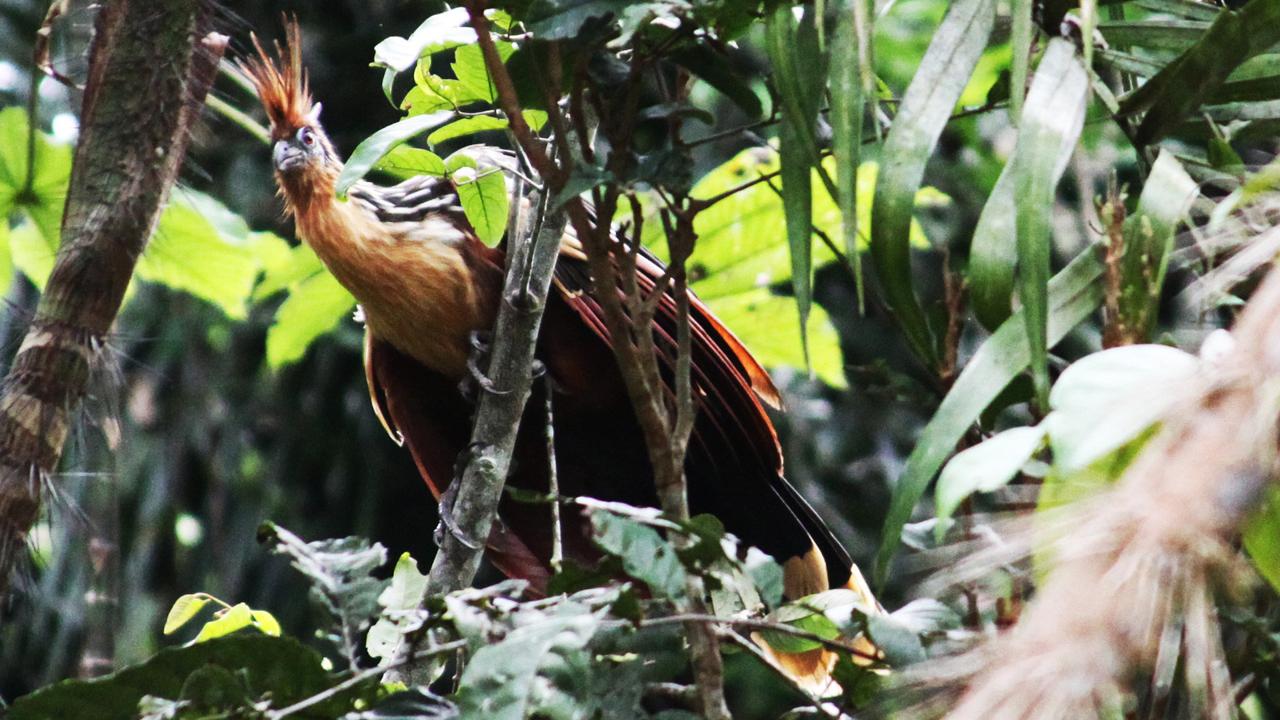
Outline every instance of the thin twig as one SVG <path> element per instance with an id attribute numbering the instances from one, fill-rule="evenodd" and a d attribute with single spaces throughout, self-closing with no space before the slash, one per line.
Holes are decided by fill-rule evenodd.
<path id="1" fill-rule="evenodd" d="M 467 640 L 456 640 L 429 649 L 417 652 L 384 666 L 368 668 L 357 673 L 346 680 L 323 691 L 277 711 L 267 711 L 268 720 L 280 720 L 324 702 L 346 691 L 383 674 L 389 670 L 464 648 L 467 644 Z"/>
<path id="2" fill-rule="evenodd" d="M 726 617 L 703 613 L 680 613 L 657 618 L 647 618 L 639 622 L 640 627 L 653 627 L 665 625 L 693 622 L 732 626 L 752 630 L 774 632 L 818 643 L 830 650 L 846 652 L 855 657 L 869 661 L 882 662 L 883 658 L 858 648 L 851 644 L 823 637 L 788 624 L 764 620 Z"/>

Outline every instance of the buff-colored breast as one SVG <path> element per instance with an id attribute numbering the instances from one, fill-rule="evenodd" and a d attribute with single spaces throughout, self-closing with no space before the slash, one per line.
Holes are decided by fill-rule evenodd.
<path id="1" fill-rule="evenodd" d="M 298 214 L 298 232 L 326 266 L 362 305 L 370 333 L 388 342 L 433 370 L 460 379 L 465 373 L 472 332 L 490 328 L 496 309 L 496 291 L 492 278 L 478 277 L 476 264 L 467 260 L 469 238 L 444 219 L 429 219 L 422 222 L 384 223 L 354 202 L 334 202 L 316 212 Z"/>

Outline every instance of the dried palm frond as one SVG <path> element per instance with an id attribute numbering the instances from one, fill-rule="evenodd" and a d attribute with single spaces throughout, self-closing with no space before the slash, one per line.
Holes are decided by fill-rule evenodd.
<path id="1" fill-rule="evenodd" d="M 1242 524 L 1277 475 L 1277 430 L 1280 425 L 1280 274 L 1272 273 L 1253 295 L 1234 330 L 1226 353 L 1217 347 L 1179 406 L 1164 419 L 1160 429 L 1114 487 L 1087 499 L 1023 522 L 1020 529 L 1001 533 L 1002 542 L 976 554 L 944 575 L 949 581 L 972 581 L 984 571 L 1017 563 L 1033 551 L 1051 556 L 1051 568 L 1015 628 L 963 654 L 927 663 L 909 672 L 905 679 L 915 716 L 942 714 L 956 719 L 1072 719 L 1121 715 L 1140 696 L 1149 707 L 1169 701 L 1173 686 L 1182 688 L 1184 708 L 1193 717 L 1234 718 L 1235 702 L 1220 639 L 1217 605 L 1220 594 L 1249 584 L 1233 544 Z"/>

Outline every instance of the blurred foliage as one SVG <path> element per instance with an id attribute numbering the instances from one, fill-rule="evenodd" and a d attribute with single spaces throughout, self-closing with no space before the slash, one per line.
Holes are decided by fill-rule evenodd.
<path id="1" fill-rule="evenodd" d="M 1230 320 L 1250 285 L 1228 288 L 1207 307 L 1174 302 L 1177 292 L 1240 251 L 1239 243 L 1208 247 L 1178 229 L 1237 218 L 1270 197 L 1280 122 L 1280 1 L 1256 0 L 1229 8 L 1188 0 L 1091 3 L 916 0 L 792 3 L 532 0 L 489 12 L 530 125 L 546 132 L 545 69 L 551 42 L 594 89 L 621 86 L 636 52 L 659 58 L 641 89 L 630 175 L 586 163 L 574 169 L 574 193 L 618 185 L 642 198 L 645 214 L 617 218 L 662 255 L 661 191 L 713 202 L 695 215 L 691 286 L 774 372 L 788 399 L 778 420 L 789 476 L 867 568 L 874 567 L 885 605 L 898 606 L 916 582 L 894 559 L 972 537 L 985 512 L 1051 508 L 1119 477 L 1201 359 L 1184 351 Z M 796 651 L 866 633 L 891 665 L 904 665 L 992 631 L 1018 583 L 993 581 L 981 597 L 921 599 L 883 616 L 840 589 L 781 606 L 778 567 L 705 520 L 682 525 L 636 508 L 592 508 L 594 542 L 610 557 L 602 569 L 566 568 L 554 581 L 566 595 L 551 603 L 526 598 L 517 582 L 425 600 L 414 557 L 429 559 L 435 510 L 410 463 L 385 437 L 367 408 L 352 298 L 293 237 L 272 196 L 267 150 L 228 117 L 211 114 L 196 138 L 185 186 L 177 190 L 143 259 L 113 345 L 118 358 L 88 403 L 23 595 L 0 630 L 0 690 L 18 717 L 194 717 L 237 712 L 268 718 L 301 701 L 311 717 L 683 717 L 642 699 L 643 684 L 687 679 L 676 625 L 662 622 L 688 571 L 711 578 L 715 611 L 775 623 L 770 642 Z M 465 10 L 393 1 L 314 3 L 226 2 L 223 20 L 241 52 L 250 29 L 272 37 L 281 9 L 300 13 L 312 82 L 335 142 L 352 153 L 343 182 L 434 174 L 454 179 L 471 225 L 491 244 L 504 234 L 509 206 L 502 176 L 477 165 L 466 143 L 503 143 L 506 127 Z M 31 72 L 28 61 L 45 2 L 0 0 L 0 281 L 10 301 L 0 337 L 14 343 L 51 266 L 71 163 L 76 93 Z M 1260 588 L 1245 610 L 1223 606 L 1233 625 L 1232 673 L 1257 679 L 1247 704 L 1261 714 L 1280 708 L 1275 592 Z M 739 717 L 775 717 L 803 701 L 746 652 L 727 655 L 730 701 Z M 404 635 L 457 673 L 457 686 L 397 691 L 379 686 L 370 658 L 386 664 Z M 1246 533 L 1243 545 L 1273 586 L 1280 575 L 1280 502 L 1271 502 Z M 79 2 L 53 35 L 55 66 L 82 81 L 90 7 Z M 846 651 L 836 668 L 846 708 L 878 700 L 883 679 Z M 34 689 L 70 675 L 90 648 L 133 666 L 105 678 Z M 91 588 L 119 597 L 119 623 L 95 623 L 82 599 Z M 156 651 L 162 623 L 169 632 L 205 616 L 198 643 Z M 248 540 L 265 520 L 264 540 L 300 570 L 305 582 Z M 254 100 L 224 77 L 217 97 L 247 110 Z M 101 435 L 117 432 L 126 440 L 112 459 Z M 697 538 L 693 550 L 675 552 L 671 533 Z M 106 564 L 91 561 L 87 547 L 109 547 Z M 317 637 L 325 657 L 293 639 Z"/>

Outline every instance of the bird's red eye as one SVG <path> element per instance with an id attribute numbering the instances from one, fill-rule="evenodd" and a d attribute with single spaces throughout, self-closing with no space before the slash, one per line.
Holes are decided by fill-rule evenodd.
<path id="1" fill-rule="evenodd" d="M 297 137 L 300 142 L 309 147 L 314 145 L 316 141 L 314 132 L 310 128 L 304 127 L 299 130 Z"/>

